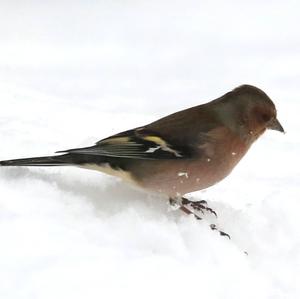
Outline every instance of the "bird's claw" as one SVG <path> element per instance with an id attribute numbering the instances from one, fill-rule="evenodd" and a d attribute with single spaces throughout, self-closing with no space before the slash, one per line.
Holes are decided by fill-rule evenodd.
<path id="1" fill-rule="evenodd" d="M 181 198 L 169 198 L 169 202 L 172 207 L 176 209 L 179 207 L 181 210 L 187 214 L 191 214 L 198 220 L 202 220 L 202 218 L 196 212 L 201 211 L 203 215 L 204 213 L 203 209 L 212 213 L 217 217 L 217 215 L 215 211 L 205 205 L 208 203 L 204 200 L 196 201 L 191 201 L 183 197 Z M 211 224 L 210 227 L 213 231 L 214 230 L 218 231 L 221 236 L 225 236 L 231 239 L 230 235 L 223 231 L 219 230 L 215 224 Z"/>
<path id="2" fill-rule="evenodd" d="M 181 202 L 183 206 L 189 206 L 195 210 L 198 211 L 200 211 L 203 215 L 205 210 L 213 214 L 217 217 L 217 213 L 212 209 L 207 206 L 207 202 L 205 200 L 195 201 L 191 201 L 186 198 L 182 198 Z"/>
<path id="3" fill-rule="evenodd" d="M 219 230 L 215 224 L 211 224 L 210 227 L 212 230 L 215 230 L 219 232 L 221 236 L 225 236 L 229 238 L 230 239 L 231 239 L 230 235 L 223 231 Z"/>

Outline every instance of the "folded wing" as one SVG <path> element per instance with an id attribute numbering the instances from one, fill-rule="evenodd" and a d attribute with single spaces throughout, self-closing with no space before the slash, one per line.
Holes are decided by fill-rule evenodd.
<path id="1" fill-rule="evenodd" d="M 191 155 L 190 149 L 186 146 L 172 144 L 167 140 L 160 136 L 143 128 L 132 129 L 99 141 L 94 146 L 82 148 L 71 149 L 57 152 L 58 153 L 64 153 L 81 154 L 94 155 L 134 159 L 149 159 L 153 160 L 162 159 L 180 159 L 189 158 Z"/>

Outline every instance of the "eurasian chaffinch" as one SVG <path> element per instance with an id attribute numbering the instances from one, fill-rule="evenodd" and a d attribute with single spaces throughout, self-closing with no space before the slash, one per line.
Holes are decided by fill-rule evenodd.
<path id="1" fill-rule="evenodd" d="M 206 188 L 215 184 L 227 176 L 246 153 L 254 141 L 268 129 L 284 132 L 283 128 L 276 117 L 276 109 L 274 104 L 268 96 L 260 89 L 249 85 L 243 85 L 210 102 L 174 113 L 147 125 L 120 133 L 101 140 L 91 147 L 71 149 L 57 152 L 63 154 L 52 156 L 0 161 L 1 166 L 61 166 L 72 165 L 95 170 L 119 177 L 148 191 L 166 195 L 172 204 L 178 205 L 185 213 L 192 213 L 197 216 L 197 211 L 209 210 L 214 213 L 207 205 L 205 201 L 192 202 L 182 196 L 188 193 Z"/>

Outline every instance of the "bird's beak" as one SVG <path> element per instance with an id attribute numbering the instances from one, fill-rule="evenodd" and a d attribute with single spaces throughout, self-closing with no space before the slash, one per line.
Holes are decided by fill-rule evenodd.
<path id="1" fill-rule="evenodd" d="M 282 126 L 278 120 L 277 118 L 274 118 L 268 123 L 267 128 L 272 130 L 276 130 L 280 132 L 285 133 L 285 132 Z"/>

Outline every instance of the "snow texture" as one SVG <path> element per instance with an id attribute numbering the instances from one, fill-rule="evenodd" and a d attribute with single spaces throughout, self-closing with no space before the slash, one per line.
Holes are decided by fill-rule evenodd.
<path id="1" fill-rule="evenodd" d="M 300 98 L 300 53 L 299 2 L 295 1 L 119 1 L 0 1 L 0 159 L 48 155 L 58 150 L 90 145 L 102 138 L 127 129 L 140 126 L 175 111 L 208 101 L 243 83 L 253 84 L 265 90 L 277 105 L 279 118 L 287 133 L 268 132 L 255 144 L 229 177 L 214 187 L 193 194 L 188 198 L 206 200 L 219 215 L 218 220 L 209 214 L 200 222 L 177 211 L 171 211 L 165 199 L 148 195 L 104 174 L 77 168 L 0 168 L 0 299 L 23 298 L 106 298 L 272 298 L 300 298 L 300 203 L 299 199 L 300 173 L 299 161 L 300 139 Z M 208 228 L 211 222 L 230 234 L 231 241 Z"/>

